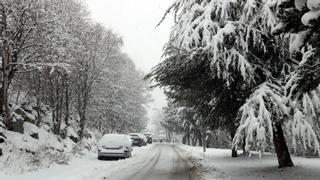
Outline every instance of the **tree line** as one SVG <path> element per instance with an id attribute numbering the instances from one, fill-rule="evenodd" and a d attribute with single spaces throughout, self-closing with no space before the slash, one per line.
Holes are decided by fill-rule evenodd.
<path id="1" fill-rule="evenodd" d="M 175 21 L 170 38 L 164 49 L 164 61 L 158 64 L 146 77 L 155 81 L 157 85 L 164 88 L 169 100 L 169 104 L 166 110 L 165 127 L 173 131 L 182 132 L 188 142 L 191 135 L 198 138 L 205 150 L 206 142 L 209 132 L 218 129 L 226 130 L 233 141 L 232 146 L 232 156 L 236 158 L 238 145 L 242 145 L 244 150 L 256 149 L 262 154 L 272 143 L 278 158 L 279 167 L 293 166 L 285 136 L 289 138 L 294 149 L 300 144 L 305 149 L 314 147 L 315 153 L 319 153 L 318 132 L 317 128 L 320 103 L 319 74 L 319 27 L 320 17 L 318 13 L 320 5 L 318 1 L 286 1 L 268 0 L 264 1 L 248 0 L 239 1 L 229 0 L 177 0 L 167 11 L 162 21 L 172 12 Z"/>
<path id="2" fill-rule="evenodd" d="M 104 132 L 120 132 L 137 131 L 143 129 L 146 124 L 146 109 L 142 106 L 150 100 L 150 96 L 146 84 L 142 79 L 144 74 L 136 69 L 131 58 L 120 50 L 123 44 L 121 37 L 110 29 L 107 29 L 102 25 L 90 19 L 90 14 L 86 6 L 82 1 L 72 0 L 52 0 L 48 1 L 38 0 L 5 0 L 0 2 L 0 78 L 1 82 L 0 91 L 0 120 L 8 130 L 21 131 L 21 123 L 17 117 L 16 106 L 20 95 L 25 94 L 36 102 L 36 108 L 37 112 L 35 124 L 39 126 L 43 125 L 41 107 L 46 106 L 50 107 L 53 133 L 61 134 L 62 124 L 69 125 L 73 116 L 77 117 L 77 122 L 80 129 L 79 136 L 83 137 L 86 128 L 94 128 Z"/>

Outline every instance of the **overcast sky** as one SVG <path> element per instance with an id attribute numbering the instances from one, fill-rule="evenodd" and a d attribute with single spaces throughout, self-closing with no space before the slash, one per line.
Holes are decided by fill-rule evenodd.
<path id="1" fill-rule="evenodd" d="M 103 24 L 108 28 L 112 28 L 116 32 L 123 38 L 124 42 L 123 51 L 129 55 L 135 63 L 138 69 L 148 73 L 151 69 L 161 61 L 162 49 L 164 45 L 168 40 L 172 23 L 172 19 L 166 20 L 160 27 L 156 28 L 157 23 L 159 22 L 167 8 L 171 5 L 172 0 L 85 0 L 91 12 L 92 19 Z M 154 102 L 150 104 L 149 113 L 149 117 L 154 117 L 159 111 L 152 109 L 161 109 L 166 103 L 164 94 L 157 88 L 153 93 Z"/>

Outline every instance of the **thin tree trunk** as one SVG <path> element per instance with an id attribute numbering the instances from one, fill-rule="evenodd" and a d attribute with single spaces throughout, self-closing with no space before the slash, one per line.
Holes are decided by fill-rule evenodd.
<path id="1" fill-rule="evenodd" d="M 86 118 L 84 114 L 84 112 L 82 116 L 81 114 L 80 121 L 80 128 L 79 135 L 81 141 L 83 139 L 85 126 Z"/>
<path id="2" fill-rule="evenodd" d="M 5 94 L 3 92 L 4 88 L 3 90 L 2 85 L 3 81 L 2 83 L 2 78 L 1 76 L 1 80 L 0 95 L 0 115 L 3 116 L 4 114 L 4 99 L 3 95 Z"/>
<path id="3" fill-rule="evenodd" d="M 41 76 L 39 71 L 38 76 L 38 85 L 36 93 L 37 99 L 37 121 L 36 125 L 39 126 L 40 126 L 42 120 L 41 119 L 41 111 L 40 113 L 41 109 L 41 105 L 40 94 L 41 85 L 40 76 Z"/>
<path id="4" fill-rule="evenodd" d="M 238 157 L 237 150 L 235 146 L 232 148 L 231 158 L 232 157 Z M 233 139 L 235 135 L 236 131 L 235 133 L 235 130 L 232 129 L 230 132 L 231 138 Z"/>
<path id="5" fill-rule="evenodd" d="M 187 130 L 187 145 L 190 145 L 190 132 L 191 131 Z"/>
<path id="6" fill-rule="evenodd" d="M 294 165 L 291 159 L 291 158 L 286 142 L 281 125 L 278 121 L 273 127 L 273 139 L 274 145 L 276 152 L 278 160 L 279 168 L 288 167 L 293 167 Z"/>
<path id="7" fill-rule="evenodd" d="M 62 117 L 63 99 L 63 89 L 61 89 L 61 91 L 59 95 L 58 108 L 58 117 L 57 130 L 57 134 L 60 134 L 61 127 Z"/>
<path id="8" fill-rule="evenodd" d="M 66 112 L 65 117 L 65 119 L 64 120 L 66 125 L 68 126 L 69 124 L 69 89 L 68 78 L 66 74 L 65 85 L 65 109 L 66 107 L 65 114 Z"/>
<path id="9" fill-rule="evenodd" d="M 198 138 L 194 136 L 192 138 L 192 145 L 195 146 L 197 145 L 197 140 Z"/>
<path id="10" fill-rule="evenodd" d="M 55 103 L 55 114 L 56 112 L 55 119 L 54 130 L 55 134 L 59 135 L 57 134 L 59 134 L 58 130 L 59 131 L 59 116 L 60 113 L 59 112 L 60 109 L 59 108 L 60 99 L 59 90 L 59 74 L 57 78 L 56 76 L 57 80 L 56 78 L 55 90 L 56 88 L 55 96 L 56 94 Z"/>
<path id="11" fill-rule="evenodd" d="M 202 134 L 202 140 L 203 152 L 206 152 L 206 148 L 207 144 L 206 143 L 206 134 L 204 131 Z"/>
<path id="12" fill-rule="evenodd" d="M 202 134 L 204 133 L 199 132 L 198 138 L 199 142 L 199 146 L 202 146 L 203 144 L 203 135 Z"/>
<path id="13" fill-rule="evenodd" d="M 246 136 L 243 136 L 243 145 L 242 143 L 243 155 L 246 156 L 247 156 L 247 153 L 245 148 L 246 144 Z"/>
<path id="14" fill-rule="evenodd" d="M 13 129 L 12 128 L 12 126 L 10 118 L 10 112 L 8 102 L 8 90 L 9 78 L 8 65 L 10 61 L 9 59 L 10 57 L 10 53 L 8 47 L 7 48 L 5 44 L 4 53 L 3 51 L 4 55 L 2 58 L 2 79 L 1 98 L 2 103 L 1 110 L 3 118 L 4 123 L 9 130 Z"/>

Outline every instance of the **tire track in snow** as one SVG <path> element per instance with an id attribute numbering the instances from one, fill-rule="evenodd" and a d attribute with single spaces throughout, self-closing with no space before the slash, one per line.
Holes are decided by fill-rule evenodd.
<path id="1" fill-rule="evenodd" d="M 142 169 L 147 166 L 151 162 L 152 162 L 159 156 L 158 151 L 153 151 L 157 145 L 154 145 L 153 147 L 146 152 L 146 156 L 143 156 L 143 154 L 138 154 L 140 155 L 124 160 L 128 163 L 124 164 L 119 165 L 122 167 L 116 166 L 115 166 L 111 169 L 107 170 L 109 175 L 102 178 L 100 179 L 107 180 L 130 180 L 140 172 L 138 171 Z"/>

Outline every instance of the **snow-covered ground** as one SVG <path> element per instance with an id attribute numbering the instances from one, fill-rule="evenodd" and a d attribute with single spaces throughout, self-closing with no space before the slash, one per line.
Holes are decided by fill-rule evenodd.
<path id="1" fill-rule="evenodd" d="M 115 172 L 122 172 L 121 170 L 131 166 L 144 160 L 144 154 L 152 149 L 153 145 L 149 145 L 144 147 L 134 147 L 133 153 L 133 157 L 128 159 L 121 160 L 107 161 L 101 161 L 97 160 L 97 154 L 92 152 L 87 154 L 86 156 L 80 157 L 75 158 L 66 165 L 60 165 L 56 164 L 47 169 L 42 169 L 37 171 L 22 173 L 24 174 L 6 174 L 0 170 L 0 179 L 3 180 L 65 180 L 93 180 L 113 174 Z"/>
<path id="2" fill-rule="evenodd" d="M 64 165 L 55 164 L 48 168 L 21 174 L 17 173 L 6 174 L 5 172 L 0 170 L 0 179 L 3 180 L 91 180 L 118 180 L 127 179 L 127 177 L 143 177 L 151 175 L 155 178 L 158 177 L 176 162 L 183 161 L 169 153 L 170 148 L 172 152 L 177 151 L 179 155 L 184 156 L 190 160 L 193 164 L 194 168 L 184 168 L 180 169 L 180 164 L 177 168 L 178 172 L 188 173 L 183 170 L 189 170 L 195 180 L 220 180 L 218 179 L 236 180 L 318 180 L 320 176 L 320 158 L 310 158 L 292 157 L 296 167 L 290 168 L 285 168 L 281 169 L 277 168 L 277 159 L 275 155 L 271 154 L 266 154 L 260 159 L 258 154 L 253 154 L 250 158 L 241 156 L 234 158 L 230 157 L 231 151 L 224 149 L 215 149 L 209 148 L 204 155 L 201 147 L 192 147 L 183 145 L 163 144 L 159 145 L 150 145 L 143 147 L 134 147 L 133 156 L 132 158 L 121 160 L 101 161 L 97 160 L 97 154 L 92 152 L 84 156 L 73 158 L 68 164 Z"/>
<path id="3" fill-rule="evenodd" d="M 202 147 L 193 147 L 182 145 L 178 145 L 181 149 L 185 150 L 188 157 L 190 159 L 195 163 L 197 168 L 202 172 L 198 172 L 202 176 L 201 180 L 210 180 L 214 179 L 216 180 L 223 179 L 246 180 L 303 180 L 316 180 L 320 179 L 320 158 L 311 158 L 293 157 L 295 167 L 291 168 L 283 168 L 281 169 L 277 168 L 277 159 L 275 155 L 269 154 L 265 154 L 260 160 L 258 154 L 247 157 L 240 156 L 237 158 L 231 158 L 231 150 L 221 149 L 213 149 L 209 148 L 205 154 L 202 151 Z"/>

